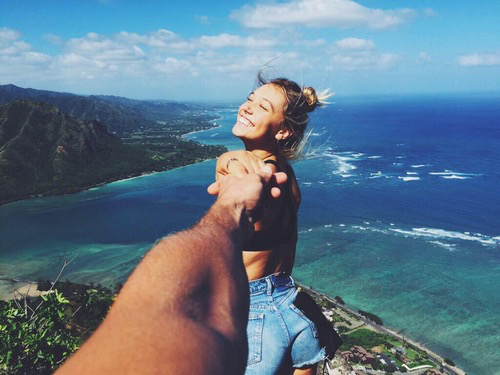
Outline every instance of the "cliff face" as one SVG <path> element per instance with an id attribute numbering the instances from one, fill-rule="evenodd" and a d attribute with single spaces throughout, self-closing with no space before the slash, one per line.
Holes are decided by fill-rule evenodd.
<path id="1" fill-rule="evenodd" d="M 95 119 L 105 124 L 106 128 L 120 136 L 126 135 L 142 126 L 151 126 L 157 120 L 166 120 L 175 118 L 190 109 L 186 104 L 161 101 L 142 101 L 112 96 L 82 96 L 73 94 L 22 88 L 9 84 L 0 86 L 0 104 L 6 104 L 15 100 L 21 99 L 45 102 L 53 105 L 71 116 L 88 121 Z"/>
<path id="2" fill-rule="evenodd" d="M 89 121 L 95 119 L 105 124 L 110 131 L 120 134 L 125 134 L 136 128 L 148 123 L 148 121 L 132 110 L 124 107 L 116 103 L 109 103 L 96 97 L 87 97 L 70 94 L 39 90 L 21 88 L 13 85 L 0 86 L 0 104 L 6 104 L 19 99 L 29 100 L 43 102 L 51 104 L 68 114 L 74 117 Z"/>
<path id="3" fill-rule="evenodd" d="M 0 204 L 38 194 L 51 194 L 70 193 L 99 184 L 155 171 L 162 171 L 215 157 L 227 150 L 221 146 L 206 146 L 182 139 L 179 135 L 191 131 L 206 128 L 211 117 L 201 114 L 200 110 L 190 110 L 188 105 L 164 101 L 141 101 L 119 97 L 99 96 L 84 97 L 72 94 L 21 88 L 13 85 L 0 85 Z"/>
<path id="4" fill-rule="evenodd" d="M 62 112 L 51 104 L 20 100 L 0 107 L 0 203 L 14 196 L 23 197 L 38 193 L 74 191 L 81 187 L 87 186 L 106 181 L 110 162 L 117 160 L 123 160 L 122 156 L 126 156 L 133 162 L 148 162 L 149 158 L 145 155 L 140 156 L 129 146 L 123 145 L 120 140 L 108 132 L 100 122 L 94 120 L 88 122 L 76 119 Z M 125 169 L 119 172 L 127 173 L 131 171 Z"/>
<path id="5" fill-rule="evenodd" d="M 85 162 L 87 158 L 110 147 L 121 145 L 119 140 L 107 132 L 105 128 L 97 121 L 84 122 L 73 118 L 65 114 L 52 105 L 27 101 L 17 101 L 0 108 L 0 167 L 5 168 L 13 168 L 26 170 L 27 174 L 42 179 L 44 174 L 60 174 L 67 165 L 73 167 L 75 163 Z"/>

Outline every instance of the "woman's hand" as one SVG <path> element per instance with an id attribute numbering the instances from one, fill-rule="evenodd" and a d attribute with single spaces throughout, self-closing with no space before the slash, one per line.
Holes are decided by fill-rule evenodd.
<path id="1" fill-rule="evenodd" d="M 241 177 L 250 173 L 259 173 L 266 164 L 253 153 L 245 150 L 240 150 L 238 151 L 231 151 L 223 154 L 218 158 L 216 168 L 216 180 L 223 176 L 231 174 L 237 177 Z"/>
<path id="2" fill-rule="evenodd" d="M 255 173 L 260 176 L 265 176 L 270 175 L 270 181 L 266 179 L 269 191 L 272 198 L 279 198 L 281 195 L 281 191 L 279 187 L 288 181 L 288 177 L 285 173 L 281 172 L 273 173 L 270 166 L 264 166 L 264 168 Z M 208 193 L 212 195 L 218 195 L 221 190 L 221 182 L 226 177 L 226 180 L 230 178 L 234 180 L 234 177 L 232 177 L 228 176 L 224 176 L 219 180 L 211 184 L 207 189 Z M 237 193 L 241 195 L 241 192 Z"/>

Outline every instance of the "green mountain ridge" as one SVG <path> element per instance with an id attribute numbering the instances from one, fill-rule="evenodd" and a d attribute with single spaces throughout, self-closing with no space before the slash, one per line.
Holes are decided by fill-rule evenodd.
<path id="1" fill-rule="evenodd" d="M 127 145 L 120 139 L 108 132 L 103 124 L 96 120 L 86 121 L 72 117 L 53 105 L 47 103 L 24 100 L 18 100 L 0 107 L 0 204 L 40 194 L 55 194 L 75 192 L 96 185 L 149 172 L 165 170 L 206 159 L 215 157 L 225 150 L 221 147 L 205 146 L 172 137 L 168 139 L 168 144 L 151 151 L 148 144 Z"/>
<path id="2" fill-rule="evenodd" d="M 8 85 L 0 85 L 0 104 L 6 104 L 15 100 L 24 99 L 49 103 L 70 115 L 87 121 L 97 120 L 103 123 L 109 131 L 121 137 L 128 136 L 135 130 L 141 127 L 154 127 L 156 121 L 173 121 L 185 117 L 188 112 L 198 109 L 185 104 L 160 100 L 148 101 L 136 100 L 116 96 L 96 95 L 86 96 L 20 87 L 8 83 Z"/>

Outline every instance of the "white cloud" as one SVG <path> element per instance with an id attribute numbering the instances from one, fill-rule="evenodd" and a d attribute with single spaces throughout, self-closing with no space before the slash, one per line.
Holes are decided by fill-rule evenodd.
<path id="1" fill-rule="evenodd" d="M 6 28 L 0 28 L 0 56 L 4 55 L 18 55 L 24 52 L 26 52 L 32 49 L 31 45 L 21 40 L 21 34 L 17 31 Z"/>
<path id="2" fill-rule="evenodd" d="M 32 85 L 38 82 L 49 82 L 74 87 L 86 87 L 94 90 L 121 85 L 125 79 L 127 86 L 147 84 L 169 86 L 174 81 L 180 84 L 183 79 L 200 76 L 207 80 L 213 80 L 217 77 L 230 75 L 234 77 L 246 73 L 252 76 L 264 64 L 278 55 L 272 49 L 277 42 L 267 37 L 231 35 L 231 34 L 205 35 L 188 39 L 168 30 L 162 29 L 143 34 L 127 32 L 126 31 L 111 35 L 105 35 L 92 32 L 82 36 L 65 40 L 55 35 L 45 35 L 44 39 L 57 45 L 60 52 L 49 55 L 40 52 L 24 41 L 21 34 L 14 30 L 3 28 L 0 32 L 0 81 Z M 282 60 L 290 61 L 291 54 Z"/>
<path id="3" fill-rule="evenodd" d="M 328 43 L 323 39 L 315 39 L 313 40 L 305 40 L 293 41 L 294 43 L 295 44 L 301 47 L 306 48 L 317 48 L 325 46 Z"/>
<path id="4" fill-rule="evenodd" d="M 391 10 L 374 9 L 366 7 L 351 0 L 294 0 L 284 3 L 267 4 L 261 3 L 254 7 L 246 6 L 231 13 L 231 17 L 245 26 L 253 28 L 277 28 L 289 25 L 303 25 L 311 27 L 367 27 L 375 29 L 383 29 L 397 26 L 406 22 L 411 18 L 416 15 L 416 11 L 408 8 Z"/>
<path id="5" fill-rule="evenodd" d="M 189 61 L 177 59 L 175 58 L 169 57 L 165 59 L 157 62 L 154 66 L 155 70 L 161 73 L 168 74 L 168 75 L 173 74 L 187 74 L 193 76 L 198 76 L 198 73 L 192 66 Z"/>
<path id="6" fill-rule="evenodd" d="M 199 45 L 202 47 L 213 48 L 240 47 L 247 48 L 268 48 L 272 47 L 276 44 L 273 40 L 269 39 L 261 38 L 257 38 L 252 36 L 244 38 L 238 35 L 227 34 L 223 33 L 215 36 L 202 36 L 197 40 Z"/>
<path id="7" fill-rule="evenodd" d="M 401 59 L 398 55 L 389 53 L 381 53 L 377 51 L 374 41 L 364 39 L 351 37 L 340 40 L 336 42 L 329 52 L 331 57 L 331 63 L 328 67 L 329 70 L 358 70 L 381 69 L 387 69 L 398 63 Z"/>
<path id="8" fill-rule="evenodd" d="M 114 37 L 117 42 L 125 44 L 130 44 L 143 45 L 161 51 L 173 51 L 181 53 L 192 50 L 194 48 L 193 44 L 184 39 L 174 32 L 164 29 L 159 29 L 159 30 L 146 34 L 141 34 L 125 32 L 121 32 Z"/>
<path id="9" fill-rule="evenodd" d="M 122 43 L 118 40 L 103 37 L 93 33 L 89 33 L 86 37 L 70 39 L 65 45 L 65 51 L 68 53 L 72 53 L 88 57 L 94 60 L 97 60 L 108 63 L 123 62 L 129 62 L 132 60 L 142 59 L 146 56 L 140 47 L 131 43 Z"/>
<path id="10" fill-rule="evenodd" d="M 331 70 L 351 70 L 380 69 L 386 69 L 392 66 L 400 60 L 399 56 L 390 53 L 376 54 L 363 53 L 361 54 L 345 55 L 337 54 L 332 57 L 332 63 Z"/>
<path id="11" fill-rule="evenodd" d="M 5 28 L 0 28 L 0 43 L 4 43 L 9 41 L 13 41 L 19 39 L 22 35 L 17 31 L 11 29 Z"/>
<path id="12" fill-rule="evenodd" d="M 135 87 L 149 88 L 155 87 L 165 93 L 175 86 L 185 91 L 186 82 L 207 87 L 211 85 L 219 86 L 230 85 L 237 87 L 253 80 L 257 71 L 268 63 L 280 74 L 302 77 L 310 72 L 317 74 L 330 74 L 327 70 L 340 70 L 385 69 L 397 63 L 400 59 L 397 55 L 378 52 L 372 40 L 350 37 L 332 43 L 322 39 L 307 40 L 300 34 L 295 33 L 293 38 L 288 38 L 288 31 L 282 30 L 271 36 L 266 33 L 250 35 L 240 35 L 225 33 L 213 35 L 203 35 L 187 38 L 168 30 L 162 29 L 147 33 L 122 32 L 110 35 L 91 33 L 67 40 L 55 35 L 45 35 L 44 38 L 56 44 L 58 48 L 51 55 L 43 53 L 24 41 L 22 35 L 14 30 L 3 28 L 0 32 L 0 82 L 11 82 L 15 84 L 29 86 L 40 84 L 46 88 L 57 87 L 70 92 L 103 93 L 136 97 Z M 120 88 L 126 88 L 127 92 L 116 91 Z M 196 97 L 205 95 L 197 92 Z"/>
<path id="13" fill-rule="evenodd" d="M 33 47 L 21 39 L 22 35 L 17 31 L 6 28 L 0 28 L 0 81 L 7 82 L 12 82 L 12 78 L 34 79 L 35 81 L 46 74 L 48 68 L 53 60 L 51 56 L 35 51 Z"/>
<path id="14" fill-rule="evenodd" d="M 282 68 L 286 68 L 290 71 L 291 68 L 298 72 L 302 69 L 307 69 L 311 68 L 310 59 L 304 59 L 300 53 L 290 51 L 286 52 L 270 51 L 249 51 L 242 54 L 231 53 L 229 54 L 220 54 L 215 51 L 210 50 L 197 52 L 196 65 L 203 69 L 226 75 L 240 79 L 242 74 L 247 74 L 253 78 L 258 70 L 268 63 L 272 61 L 272 67 L 279 72 Z"/>
<path id="15" fill-rule="evenodd" d="M 500 65 L 500 52 L 493 52 L 489 53 L 475 53 L 467 55 L 463 55 L 458 58 L 459 65 L 466 66 L 487 66 Z"/>
<path id="16" fill-rule="evenodd" d="M 369 49 L 373 49 L 375 46 L 374 42 L 370 40 L 362 39 L 358 38 L 354 38 L 350 37 L 352 38 L 347 38 L 337 41 L 336 44 L 339 48 L 348 50 L 351 49 L 357 50 L 364 49 L 364 50 Z"/>

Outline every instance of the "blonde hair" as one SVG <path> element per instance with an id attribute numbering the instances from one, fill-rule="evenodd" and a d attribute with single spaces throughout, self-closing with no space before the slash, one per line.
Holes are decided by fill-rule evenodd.
<path id="1" fill-rule="evenodd" d="M 296 82 L 283 78 L 278 78 L 267 80 L 262 76 L 260 71 L 257 77 L 257 84 L 260 86 L 267 84 L 272 84 L 282 89 L 287 101 L 287 105 L 284 111 L 284 119 L 282 125 L 291 132 L 291 136 L 278 142 L 280 146 L 282 154 L 288 159 L 293 160 L 300 158 L 308 136 L 306 129 L 309 122 L 309 118 L 308 114 L 317 108 L 329 103 L 325 102 L 332 94 L 327 90 L 317 93 L 315 89 L 311 87 L 301 87 Z"/>

